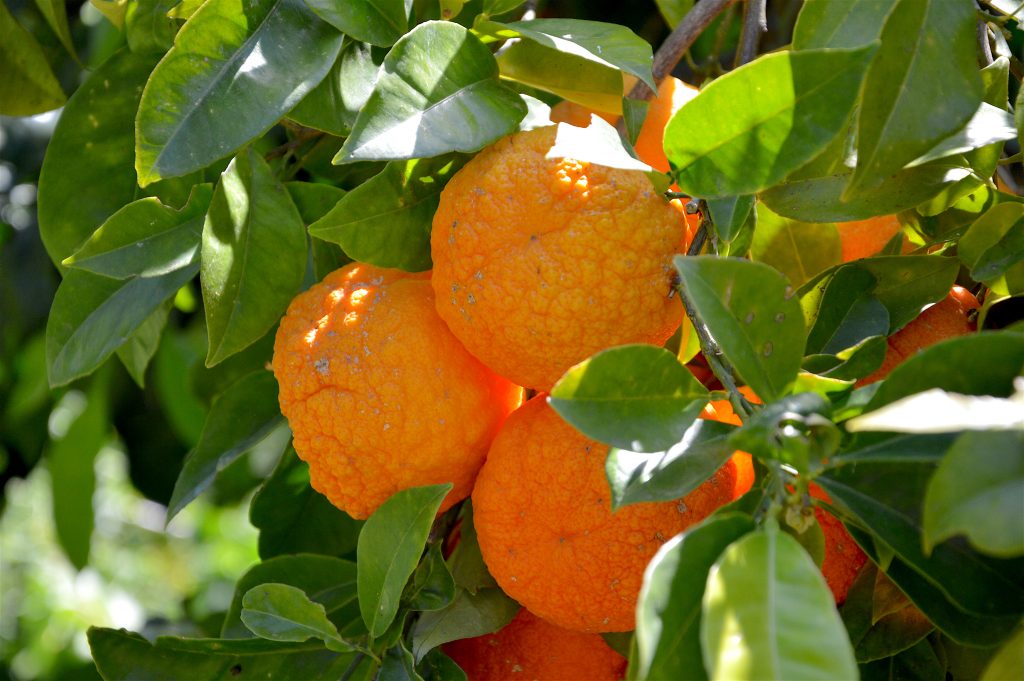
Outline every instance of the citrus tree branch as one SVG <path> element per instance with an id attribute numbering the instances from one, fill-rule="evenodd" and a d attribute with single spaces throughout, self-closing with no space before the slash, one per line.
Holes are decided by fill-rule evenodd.
<path id="1" fill-rule="evenodd" d="M 736 57 L 735 66 L 738 67 L 751 61 L 756 57 L 762 34 L 767 31 L 766 6 L 766 0 L 746 0 L 744 11 L 740 44 Z"/>

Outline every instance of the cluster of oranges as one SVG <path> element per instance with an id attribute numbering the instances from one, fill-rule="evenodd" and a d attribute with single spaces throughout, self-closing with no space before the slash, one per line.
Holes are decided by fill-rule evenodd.
<path id="1" fill-rule="evenodd" d="M 687 228 L 679 207 L 663 200 L 642 172 L 608 168 L 570 159 L 547 159 L 556 130 L 548 127 L 514 134 L 484 150 L 458 172 L 444 190 L 432 225 L 432 273 L 411 274 L 353 262 L 294 299 L 277 333 L 273 363 L 282 409 L 293 431 L 295 451 L 310 465 L 312 485 L 350 515 L 364 519 L 397 490 L 451 481 L 455 483 L 441 510 L 471 495 L 481 552 L 496 581 L 525 608 L 499 633 L 449 645 L 448 651 L 473 679 L 504 678 L 520 670 L 529 678 L 566 678 L 617 679 L 626 663 L 596 632 L 631 631 L 644 568 L 661 544 L 748 490 L 754 481 L 750 457 L 740 451 L 700 487 L 678 501 L 631 505 L 613 514 L 604 468 L 608 447 L 583 436 L 548 407 L 545 393 L 568 368 L 607 347 L 634 342 L 662 344 L 677 330 L 684 312 L 673 291 L 672 258 L 685 249 Z M 668 169 L 659 141 L 669 116 L 696 92 L 669 78 L 654 101 L 638 145 L 640 157 L 658 170 Z M 840 602 L 864 558 L 839 522 L 820 512 L 826 538 L 825 575 Z M 940 328 L 944 335 L 968 330 L 964 307 L 972 302 L 956 294 L 889 339 L 901 357 L 924 343 L 914 339 Z M 877 219 L 869 225 L 849 226 L 850 258 L 877 253 L 900 227 L 894 220 Z M 711 403 L 703 417 L 739 423 L 726 403 Z M 524 403 L 524 387 L 537 394 Z M 555 119 L 574 113 L 556 110 Z"/>

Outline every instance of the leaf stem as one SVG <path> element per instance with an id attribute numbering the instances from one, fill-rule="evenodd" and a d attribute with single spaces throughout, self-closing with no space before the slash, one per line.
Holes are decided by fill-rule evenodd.
<path id="1" fill-rule="evenodd" d="M 735 63 L 735 67 L 739 67 L 753 60 L 757 55 L 761 37 L 767 30 L 766 7 L 766 0 L 745 0 L 740 46 L 737 52 Z"/>

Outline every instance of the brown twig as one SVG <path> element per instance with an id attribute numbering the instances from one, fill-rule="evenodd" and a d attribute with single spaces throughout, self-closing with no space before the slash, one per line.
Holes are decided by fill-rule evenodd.
<path id="1" fill-rule="evenodd" d="M 993 63 L 994 59 L 989 38 L 989 31 L 987 23 L 978 19 L 977 26 L 977 37 L 983 61 L 982 67 L 987 66 Z"/>
<path id="2" fill-rule="evenodd" d="M 735 67 L 741 66 L 753 60 L 757 54 L 762 34 L 767 31 L 766 0 L 746 0 L 744 11 L 740 44 L 736 57 Z"/>

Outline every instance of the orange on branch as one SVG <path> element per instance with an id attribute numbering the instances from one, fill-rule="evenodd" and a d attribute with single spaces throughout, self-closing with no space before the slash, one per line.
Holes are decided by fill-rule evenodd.
<path id="1" fill-rule="evenodd" d="M 354 263 L 334 272 L 292 301 L 277 333 L 272 364 L 279 386 L 279 402 L 292 430 L 297 454 L 310 465 L 311 485 L 355 518 L 366 518 L 394 492 L 416 486 L 453 482 L 455 487 L 442 504 L 442 510 L 468 495 L 491 441 L 507 414 L 521 402 L 521 389 L 490 371 L 466 351 L 437 315 L 428 273 L 413 274 Z"/>
<path id="2" fill-rule="evenodd" d="M 442 193 L 430 237 L 438 312 L 467 349 L 495 371 L 522 386 L 547 390 L 568 369 L 602 349 L 626 343 L 663 344 L 679 326 L 683 312 L 678 297 L 673 296 L 672 257 L 683 250 L 685 229 L 681 215 L 658 194 L 645 173 L 606 167 L 566 158 L 545 159 L 555 140 L 556 127 L 546 127 L 512 135 L 483 150 L 451 179 Z"/>
<path id="3" fill-rule="evenodd" d="M 545 395 L 539 395 L 511 414 L 493 444 L 473 492 L 474 520 L 483 557 L 492 575 L 505 592 L 535 614 L 559 626 L 585 632 L 627 631 L 634 627 L 636 602 L 647 563 L 665 541 L 747 491 L 738 487 L 744 462 L 730 460 L 686 498 L 667 502 L 632 504 L 612 513 L 605 461 L 609 448 L 584 436 L 564 421 L 547 404 Z"/>
<path id="4" fill-rule="evenodd" d="M 901 229 L 900 223 L 895 215 L 887 215 L 857 221 L 841 222 L 836 225 L 840 236 L 842 251 L 842 262 L 849 262 L 853 260 L 870 257 L 878 254 Z M 903 242 L 906 247 L 905 237 Z"/>
<path id="5" fill-rule="evenodd" d="M 854 540 L 840 520 L 822 508 L 814 507 L 814 514 L 823 532 L 824 544 L 824 555 L 821 570 L 838 606 L 845 602 L 848 593 L 860 570 L 867 561 L 867 556 Z M 812 482 L 809 486 L 809 494 L 814 497 L 830 504 L 831 500 L 825 491 Z"/>
<path id="6" fill-rule="evenodd" d="M 510 623 L 496 633 L 468 639 L 459 640 L 446 644 L 443 649 L 465 672 L 469 681 L 506 681 L 510 679 L 522 679 L 526 681 L 618 681 L 625 676 L 627 660 L 609 647 L 600 635 L 567 630 L 542 620 L 523 608 Z"/>

